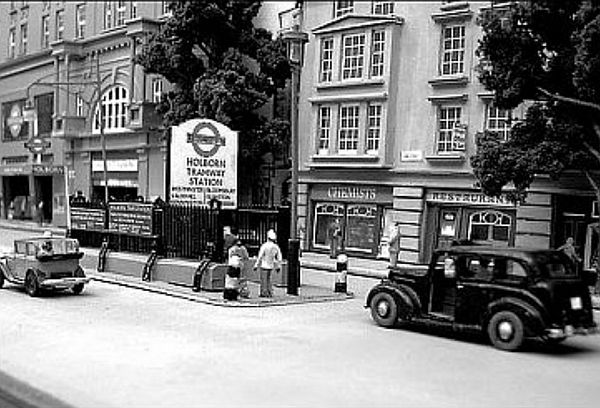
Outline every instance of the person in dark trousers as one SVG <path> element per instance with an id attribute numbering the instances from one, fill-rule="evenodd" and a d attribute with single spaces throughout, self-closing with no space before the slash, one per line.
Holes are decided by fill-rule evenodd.
<path id="1" fill-rule="evenodd" d="M 249 260 L 249 256 L 247 250 L 240 239 L 237 239 L 233 246 L 228 250 L 228 270 L 232 269 L 238 269 L 233 271 L 232 277 L 238 276 L 239 280 L 238 285 L 239 296 L 243 298 L 249 298 L 248 279 L 246 272 L 246 266 Z"/>
<path id="2" fill-rule="evenodd" d="M 338 218 L 335 218 L 329 226 L 328 231 L 328 235 L 330 250 L 330 259 L 336 259 L 338 252 L 340 248 L 340 244 L 342 233 L 340 222 Z"/>
<path id="3" fill-rule="evenodd" d="M 273 270 L 277 270 L 281 267 L 282 257 L 281 251 L 277 243 L 277 236 L 274 230 L 272 229 L 267 232 L 267 241 L 261 245 L 254 268 L 258 268 L 260 275 L 260 297 L 273 297 L 272 288 L 271 276 Z"/>
<path id="4" fill-rule="evenodd" d="M 574 244 L 574 240 L 572 237 L 568 237 L 566 241 L 563 245 L 558 248 L 558 250 L 562 251 L 572 262 L 577 271 L 579 267 L 579 263 L 583 260 L 577 255 Z"/>

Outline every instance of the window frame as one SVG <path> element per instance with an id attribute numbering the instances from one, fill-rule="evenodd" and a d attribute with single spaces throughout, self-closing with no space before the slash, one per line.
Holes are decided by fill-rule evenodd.
<path id="1" fill-rule="evenodd" d="M 11 27 L 9 28 L 8 49 L 8 57 L 13 60 L 16 56 L 16 46 L 17 48 L 16 39 L 16 27 Z"/>
<path id="2" fill-rule="evenodd" d="M 55 40 L 57 41 L 64 40 L 64 33 L 65 29 L 64 20 L 64 9 L 61 9 L 56 11 L 55 16 Z"/>
<path id="3" fill-rule="evenodd" d="M 332 138 L 331 139 L 333 128 L 333 106 L 328 104 L 318 105 L 317 112 L 317 154 L 326 155 L 328 154 L 330 149 Z M 324 110 L 328 112 L 327 122 L 328 126 L 327 127 L 323 126 L 324 122 L 324 118 L 323 114 Z"/>
<path id="4" fill-rule="evenodd" d="M 507 141 L 512 127 L 513 113 L 513 109 L 505 109 L 499 108 L 492 103 L 494 102 L 490 102 L 485 105 L 484 126 L 484 130 L 495 133 L 500 135 L 502 141 Z M 504 122 L 505 126 L 501 128 L 497 126 L 490 126 L 490 121 Z M 501 111 L 506 112 L 508 116 L 503 118 L 497 114 L 497 113 Z M 490 115 L 494 109 L 496 112 L 495 116 Z"/>
<path id="5" fill-rule="evenodd" d="M 20 34 L 19 51 L 19 55 L 27 55 L 28 49 L 28 24 L 26 21 L 21 24 L 20 25 Z"/>
<path id="6" fill-rule="evenodd" d="M 336 18 L 340 17 L 344 15 L 349 14 L 354 12 L 354 1 L 352 0 L 335 0 L 333 3 L 333 17 Z M 343 7 L 340 6 L 343 4 Z"/>
<path id="7" fill-rule="evenodd" d="M 86 3 L 76 5 L 75 20 L 76 35 L 76 39 L 81 39 L 85 38 L 85 31 L 87 23 L 86 8 Z M 83 15 L 83 20 L 82 18 Z"/>
<path id="8" fill-rule="evenodd" d="M 372 14 L 377 15 L 389 15 L 394 13 L 395 1 L 389 1 L 391 0 L 383 1 L 373 0 L 372 3 Z M 378 12 L 378 8 L 380 9 Z"/>
<path id="9" fill-rule="evenodd" d="M 359 151 L 359 146 L 361 130 L 361 123 L 360 119 L 361 111 L 361 104 L 358 102 L 352 103 L 341 103 L 339 106 L 338 125 L 337 134 L 337 150 L 340 155 L 357 155 Z M 344 111 L 349 112 L 349 108 L 353 110 L 355 114 L 344 119 Z M 348 148 L 349 143 L 351 146 L 355 144 L 354 148 Z M 343 126 L 344 121 L 346 121 L 346 126 Z M 348 123 L 352 120 L 352 124 Z"/>
<path id="10" fill-rule="evenodd" d="M 114 17 L 113 12 L 114 6 L 112 1 L 108 1 L 104 2 L 104 11 L 103 26 L 103 30 L 109 30 L 113 28 L 114 26 Z"/>
<path id="11" fill-rule="evenodd" d="M 125 25 L 125 21 L 127 17 L 127 6 L 126 1 L 122 0 L 118 0 L 115 5 L 115 27 L 119 27 Z"/>
<path id="12" fill-rule="evenodd" d="M 125 85 L 120 84 L 116 84 L 104 90 L 100 99 L 100 105 L 97 101 L 92 120 L 92 134 L 100 134 L 99 111 L 99 104 L 103 109 L 104 132 L 109 133 L 115 133 L 127 131 L 127 121 L 129 113 L 128 105 L 129 103 L 129 91 Z M 117 95 L 112 98 L 116 91 Z"/>
<path id="13" fill-rule="evenodd" d="M 334 78 L 333 77 L 334 48 L 334 37 L 328 36 L 320 39 L 320 49 L 319 78 L 319 82 L 332 82 Z M 330 44 L 330 48 L 325 46 Z"/>
<path id="14" fill-rule="evenodd" d="M 347 81 L 358 80 L 364 78 L 365 64 L 365 57 L 367 45 L 365 32 L 357 32 L 355 33 L 349 33 L 341 36 L 341 81 Z M 346 44 L 346 40 L 351 39 L 349 46 Z M 356 38 L 360 38 L 358 42 L 352 41 Z M 347 50 L 352 53 L 347 55 Z M 359 50 L 359 54 L 355 52 Z"/>
<path id="15" fill-rule="evenodd" d="M 456 128 L 456 124 L 463 124 L 462 120 L 463 116 L 463 106 L 456 104 L 441 104 L 437 106 L 436 129 L 436 154 L 443 155 L 455 154 L 458 152 L 464 152 L 466 147 L 466 140 L 461 143 L 463 143 L 463 147 L 459 149 L 455 148 L 456 142 L 456 136 L 454 130 Z M 451 119 L 442 117 L 442 109 L 447 111 L 459 109 L 458 121 L 456 116 Z M 442 128 L 442 123 L 447 123 L 452 121 L 453 126 L 446 127 Z M 439 149 L 442 144 L 446 146 L 450 146 L 450 149 Z M 442 140 L 442 136 L 444 136 L 444 140 Z"/>
<path id="16" fill-rule="evenodd" d="M 151 87 L 152 93 L 152 102 L 155 103 L 160 103 L 162 100 L 162 95 L 164 87 L 163 79 L 158 77 L 152 79 Z"/>
<path id="17" fill-rule="evenodd" d="M 439 69 L 439 75 L 443 77 L 465 75 L 465 70 L 466 66 L 465 62 L 466 54 L 466 24 L 462 23 L 449 23 L 441 26 L 442 33 L 441 36 Z M 462 36 L 454 37 L 453 29 L 460 28 L 462 32 Z M 457 39 L 462 42 L 462 47 L 454 48 L 454 43 Z M 453 61 L 453 55 L 460 55 L 460 60 Z M 451 72 L 456 64 L 460 69 L 455 72 Z M 447 30 L 450 30 L 451 34 L 450 37 L 446 37 Z M 451 48 L 446 48 L 447 41 L 451 43 Z M 445 73 L 445 67 L 449 67 L 448 73 Z M 446 61 L 446 55 L 448 55 L 450 60 Z"/>
<path id="18" fill-rule="evenodd" d="M 46 49 L 50 47 L 50 15 L 48 14 L 44 14 L 41 18 L 41 47 L 42 49 Z"/>
<path id="19" fill-rule="evenodd" d="M 385 117 L 383 103 L 370 101 L 367 105 L 367 114 L 365 130 L 365 151 L 367 155 L 378 155 L 381 145 L 381 140 L 383 128 L 383 118 Z M 374 116 L 372 115 L 371 108 L 378 108 L 378 115 Z M 373 137 L 371 131 L 376 131 L 376 137 Z M 372 119 L 377 122 L 376 126 L 373 126 Z M 371 146 L 371 141 L 374 145 Z"/>
<path id="20" fill-rule="evenodd" d="M 370 63 L 369 66 L 369 76 L 372 78 L 380 78 L 384 76 L 385 64 L 386 38 L 386 29 L 375 29 L 371 31 Z M 376 41 L 376 34 L 380 34 L 381 38 Z M 380 44 L 381 46 L 380 50 L 375 46 Z M 374 73 L 376 66 L 379 73 Z M 375 60 L 377 56 L 377 63 Z"/>

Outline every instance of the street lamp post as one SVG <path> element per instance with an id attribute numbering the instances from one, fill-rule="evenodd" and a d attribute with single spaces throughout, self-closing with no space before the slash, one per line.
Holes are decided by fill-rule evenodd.
<path id="1" fill-rule="evenodd" d="M 299 144 L 298 125 L 298 98 L 300 78 L 302 65 L 304 44 L 308 41 L 308 36 L 305 32 L 300 32 L 296 24 L 292 30 L 286 31 L 282 34 L 282 38 L 287 44 L 292 71 L 291 98 L 291 191 L 291 214 L 290 237 L 288 251 L 288 273 L 287 294 L 297 295 L 300 282 L 299 247 L 300 242 L 298 238 L 297 228 L 298 216 L 298 187 L 299 155 L 298 148 Z"/>

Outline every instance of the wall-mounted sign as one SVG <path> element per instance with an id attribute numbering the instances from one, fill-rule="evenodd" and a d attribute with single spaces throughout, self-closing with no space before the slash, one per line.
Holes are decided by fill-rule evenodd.
<path id="1" fill-rule="evenodd" d="M 470 192 L 448 191 L 428 191 L 425 199 L 429 202 L 452 203 L 475 205 L 489 205 L 507 207 L 513 207 L 516 205 L 508 199 L 505 194 L 498 197 L 489 197 L 480 192 Z"/>
<path id="2" fill-rule="evenodd" d="M 237 207 L 237 164 L 238 134 L 219 122 L 208 119 L 194 119 L 172 128 L 172 134 L 170 150 L 170 200 L 208 205 L 212 199 L 218 199 L 222 204 L 222 208 L 233 209 Z"/>
<path id="3" fill-rule="evenodd" d="M 138 172 L 138 159 L 107 159 L 107 171 L 112 172 Z M 104 168 L 103 160 L 92 160 L 92 172 L 103 172 Z"/>
<path id="4" fill-rule="evenodd" d="M 401 154 L 401 161 L 406 162 L 418 162 L 423 160 L 423 152 L 420 150 L 414 150 L 412 151 L 402 151 Z"/>
<path id="5" fill-rule="evenodd" d="M 2 104 L 2 117 L 4 118 L 3 129 L 3 140 L 25 140 L 29 135 L 29 122 L 24 119 L 23 112 L 24 100 L 15 101 Z"/>
<path id="6" fill-rule="evenodd" d="M 43 165 L 36 164 L 32 165 L 32 173 L 37 175 L 40 174 L 47 175 L 60 174 L 64 174 L 64 168 L 63 166 L 51 165 Z"/>
<path id="7" fill-rule="evenodd" d="M 377 196 L 377 191 L 375 188 L 367 187 L 339 186 L 335 186 L 329 188 L 327 193 L 329 198 L 334 199 L 352 199 L 360 201 L 372 201 L 376 200 Z"/>
<path id="8" fill-rule="evenodd" d="M 34 136 L 24 143 L 24 147 L 28 149 L 31 153 L 36 154 L 42 154 L 51 147 L 51 142 L 45 138 L 41 137 Z"/>

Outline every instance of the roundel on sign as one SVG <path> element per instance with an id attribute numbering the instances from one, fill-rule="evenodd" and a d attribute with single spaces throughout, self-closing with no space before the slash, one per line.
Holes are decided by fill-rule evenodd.
<path id="1" fill-rule="evenodd" d="M 188 133 L 186 142 L 191 143 L 196 153 L 203 157 L 210 157 L 217 153 L 217 152 L 221 146 L 225 146 L 225 138 L 221 136 L 217 128 L 212 123 L 206 122 L 201 122 L 195 126 L 192 133 Z"/>
<path id="2" fill-rule="evenodd" d="M 12 105 L 9 115 L 6 120 L 6 122 L 10 130 L 11 134 L 13 138 L 17 138 L 19 136 L 24 119 L 19 104 L 16 103 Z"/>

